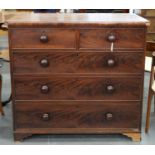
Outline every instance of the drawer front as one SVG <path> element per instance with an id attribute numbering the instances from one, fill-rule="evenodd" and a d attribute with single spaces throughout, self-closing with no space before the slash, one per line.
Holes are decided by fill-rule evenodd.
<path id="1" fill-rule="evenodd" d="M 81 30 L 80 33 L 80 45 L 79 45 L 81 49 L 111 49 L 111 44 L 113 41 L 113 46 L 114 50 L 117 49 L 125 49 L 140 48 L 144 48 L 144 43 L 145 33 L 144 29 L 135 29 L 137 28 L 129 29 L 125 29 L 121 28 L 119 29 L 115 28 L 117 29 L 106 29 L 92 30 L 86 29 L 88 30 Z"/>
<path id="2" fill-rule="evenodd" d="M 14 79 L 15 99 L 18 100 L 73 100 L 137 100 L 141 99 L 141 91 L 142 79 L 139 77 L 106 77 L 98 76 L 94 77 L 88 76 L 53 76 L 46 78 L 48 77 L 32 77 L 28 76 L 22 77 L 17 75 Z"/>
<path id="3" fill-rule="evenodd" d="M 59 29 L 39 29 L 35 28 L 37 29 L 15 29 L 11 31 L 11 47 L 14 48 L 43 48 L 64 49 L 74 49 L 76 46 L 75 30 Z"/>
<path id="4" fill-rule="evenodd" d="M 139 129 L 140 125 L 140 112 L 141 114 L 140 104 L 135 103 L 133 104 L 128 103 L 124 104 L 114 103 L 114 102 L 109 104 L 102 102 L 93 102 L 89 101 L 85 102 L 67 102 L 69 101 L 63 102 L 58 101 L 52 102 L 27 102 L 23 101 L 25 102 L 17 102 L 15 105 L 15 127 L 18 128 L 73 128 L 71 129 L 78 128 L 124 128 Z"/>
<path id="5" fill-rule="evenodd" d="M 31 49 L 29 52 L 27 51 L 14 52 L 13 57 L 13 67 L 14 73 L 28 73 L 33 74 L 46 73 L 50 74 L 55 73 L 87 73 L 85 74 L 92 73 L 102 73 L 106 74 L 110 73 L 114 73 L 118 74 L 123 73 L 142 73 L 143 71 L 143 59 L 144 55 L 143 52 L 95 52 L 49 52 L 51 51 L 45 52 L 46 51 L 33 52 Z"/>

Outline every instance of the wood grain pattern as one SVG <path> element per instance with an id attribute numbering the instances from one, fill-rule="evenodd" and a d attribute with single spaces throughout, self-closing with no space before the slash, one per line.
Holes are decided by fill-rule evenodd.
<path id="1" fill-rule="evenodd" d="M 143 70 L 142 63 L 143 65 L 143 52 L 133 52 L 135 53 L 129 52 L 91 52 L 93 51 L 87 52 L 74 52 L 70 51 L 66 52 L 55 52 L 48 50 L 49 51 L 42 50 L 38 50 L 36 51 L 32 50 L 26 51 L 28 50 L 22 50 L 18 51 L 18 50 L 13 52 L 14 70 L 14 74 L 54 74 L 73 73 L 92 74 L 90 73 L 103 74 L 142 74 Z M 44 60 L 44 59 L 48 61 L 48 65 L 46 66 L 41 65 L 41 61 Z M 112 61 L 113 59 L 114 63 L 115 64 L 111 65 L 107 62 Z"/>
<path id="2" fill-rule="evenodd" d="M 70 28 L 76 27 L 74 28 L 82 27 L 80 28 L 97 27 L 123 27 L 146 27 L 149 23 L 149 21 L 145 19 L 134 14 L 122 13 L 117 13 L 113 14 L 109 13 L 110 14 L 104 13 L 85 13 L 65 14 L 42 14 L 44 13 L 38 14 L 33 13 L 31 14 L 20 14 L 8 20 L 9 26 L 9 28 L 13 28 L 24 27 L 22 28 L 29 27 L 42 27 L 40 28 L 50 27 L 61 28 L 59 27 L 67 28 L 72 27 Z"/>
<path id="3" fill-rule="evenodd" d="M 116 36 L 116 40 L 114 43 L 114 50 L 116 49 L 129 48 L 127 49 L 131 48 L 129 49 L 135 48 L 133 49 L 140 48 L 144 48 L 144 43 L 143 45 L 145 33 L 144 29 L 122 29 L 112 28 L 110 29 L 103 29 L 97 30 L 93 29 L 81 30 L 80 33 L 80 48 L 83 49 L 110 49 L 111 47 L 111 42 L 108 41 L 107 38 L 110 34 L 114 34 Z"/>
<path id="4" fill-rule="evenodd" d="M 23 77 L 19 76 L 15 78 L 14 82 L 15 96 L 16 100 L 70 100 L 140 100 L 141 94 L 140 86 L 142 81 L 141 82 L 141 77 L 107 77 L 97 76 L 93 77 L 87 76 L 82 76 L 78 77 L 74 76 L 61 76 L 39 77 Z M 42 86 L 47 86 L 49 90 L 48 91 L 48 92 L 43 93 L 41 92 Z M 114 87 L 114 91 L 110 92 L 107 89 L 108 85 Z"/>
<path id="5" fill-rule="evenodd" d="M 140 121 L 139 112 L 139 108 L 140 108 L 139 104 L 134 103 L 134 105 L 126 103 L 127 104 L 113 103 L 108 104 L 105 102 L 67 102 L 69 101 L 63 102 L 34 102 L 32 103 L 29 101 L 25 102 L 18 102 L 15 104 L 16 120 L 17 121 L 16 128 L 28 128 L 26 127 L 33 128 L 72 128 L 74 131 L 74 128 L 130 128 L 134 129 L 135 128 L 139 128 L 139 119 Z M 42 118 L 45 113 L 49 114 L 49 119 L 47 120 L 43 120 L 43 118 Z M 108 120 L 107 116 L 108 112 L 112 114 L 112 118 Z M 28 105 L 30 104 L 31 106 Z"/>
<path id="6" fill-rule="evenodd" d="M 8 21 L 9 33 L 9 41 L 11 61 L 11 71 L 13 102 L 14 140 L 21 140 L 33 134 L 88 134 L 121 133 L 136 139 L 140 138 L 141 126 L 144 71 L 145 35 L 148 21 L 133 14 L 50 14 L 33 14 L 29 15 L 20 15 Z"/>
<path id="7" fill-rule="evenodd" d="M 76 38 L 75 30 L 59 29 L 34 29 L 36 28 L 32 29 L 29 28 L 25 29 L 16 29 L 12 31 L 11 32 L 11 40 L 12 48 L 41 48 L 45 49 L 46 48 L 63 49 L 75 49 L 76 47 Z M 41 43 L 40 38 L 42 35 L 46 35 L 48 37 L 48 41 L 46 42 L 42 42 Z M 22 39 L 21 37 L 22 35 Z"/>

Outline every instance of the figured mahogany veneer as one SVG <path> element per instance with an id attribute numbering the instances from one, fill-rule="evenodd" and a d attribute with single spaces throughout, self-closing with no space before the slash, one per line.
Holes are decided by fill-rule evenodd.
<path id="1" fill-rule="evenodd" d="M 56 30 L 58 29 L 37 29 L 33 28 L 35 29 L 18 29 L 13 31 L 11 37 L 12 43 L 12 47 L 15 48 L 44 48 L 62 49 L 75 49 L 76 47 L 76 31 L 74 30 L 62 29 Z M 22 39 L 18 39 L 21 37 L 22 35 Z"/>
<path id="2" fill-rule="evenodd" d="M 90 51 L 86 52 L 66 51 L 68 52 L 45 50 L 17 50 L 13 51 L 13 60 L 14 64 L 13 68 L 14 70 L 14 74 L 55 74 L 59 73 L 63 74 L 68 73 L 73 73 L 77 74 L 81 73 L 89 74 L 93 73 L 100 74 L 107 74 L 111 73 L 116 74 L 120 74 L 124 73 L 131 74 L 129 73 L 136 74 L 142 74 L 143 70 L 143 51 L 137 51 L 139 52 L 134 51 L 132 52 L 128 51 L 116 52 L 101 52 L 103 51 L 98 52 Z"/>
<path id="3" fill-rule="evenodd" d="M 141 126 L 141 119 L 143 92 L 144 64 L 145 40 L 146 27 L 149 21 L 135 15 L 127 14 L 36 14 L 26 15 L 27 14 L 13 18 L 8 22 L 9 30 L 9 39 L 11 62 L 11 71 L 13 98 L 14 140 L 21 140 L 33 134 L 93 134 L 120 133 L 128 136 L 132 138 L 136 141 L 140 140 Z"/>
<path id="4" fill-rule="evenodd" d="M 134 105 L 127 102 L 124 104 L 119 104 L 115 102 L 111 102 L 107 104 L 108 103 L 101 101 L 97 102 L 87 101 L 65 101 L 37 102 L 17 101 L 15 105 L 16 119 L 17 123 L 16 124 L 16 128 L 28 128 L 26 127 L 33 128 L 47 128 L 67 128 L 71 129 L 78 128 L 92 128 L 90 127 L 97 128 L 128 128 L 132 131 L 137 130 L 138 132 L 140 126 L 140 122 L 138 121 L 140 118 L 140 110 L 139 112 L 140 105 L 138 102 L 134 102 Z M 31 106 L 28 105 L 31 104 Z"/>
<path id="5" fill-rule="evenodd" d="M 141 77 L 131 77 L 123 76 L 115 77 L 107 76 L 109 77 L 95 76 L 74 76 L 70 75 L 72 76 L 61 76 L 39 77 L 33 77 L 33 76 L 25 78 L 25 77 L 18 76 L 17 78 L 15 75 L 14 80 L 15 96 L 16 100 L 71 100 L 140 100 L 141 98 L 141 87 L 142 81 Z"/>
<path id="6" fill-rule="evenodd" d="M 112 42 L 116 43 L 114 48 L 117 49 L 131 48 L 138 49 L 136 48 L 142 49 L 144 48 L 143 39 L 145 35 L 145 34 L 144 30 L 140 28 L 134 29 L 124 28 L 120 29 L 114 28 L 110 28 L 112 29 L 106 29 L 88 30 L 90 29 L 84 30 L 80 30 L 80 46 L 79 44 L 80 49 L 90 48 L 91 49 L 110 49 L 111 43 Z M 114 37 L 112 38 L 110 40 L 110 37 Z"/>

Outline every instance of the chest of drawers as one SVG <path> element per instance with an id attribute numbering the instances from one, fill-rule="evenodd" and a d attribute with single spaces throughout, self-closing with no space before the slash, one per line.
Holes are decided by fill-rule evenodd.
<path id="1" fill-rule="evenodd" d="M 140 140 L 143 91 L 144 65 L 145 39 L 146 28 L 148 21 L 135 15 L 127 14 L 32 14 L 26 15 L 18 16 L 8 21 L 9 29 L 9 39 L 11 62 L 11 74 L 12 80 L 13 104 L 14 136 L 15 140 L 20 140 L 33 134 L 109 134 L 118 133 L 126 135 L 136 140 Z"/>

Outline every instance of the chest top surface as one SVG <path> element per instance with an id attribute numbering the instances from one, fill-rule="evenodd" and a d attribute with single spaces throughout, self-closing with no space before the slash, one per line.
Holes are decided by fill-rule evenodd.
<path id="1" fill-rule="evenodd" d="M 97 13 L 73 13 L 63 14 L 57 13 L 51 14 L 45 13 L 47 14 L 35 13 L 28 13 L 26 14 L 24 13 L 17 15 L 7 21 L 9 26 L 9 27 L 32 26 L 54 26 L 58 27 L 71 26 L 102 26 L 141 26 L 143 27 L 149 25 L 149 21 L 139 16 L 134 14 L 122 13 Z"/>

